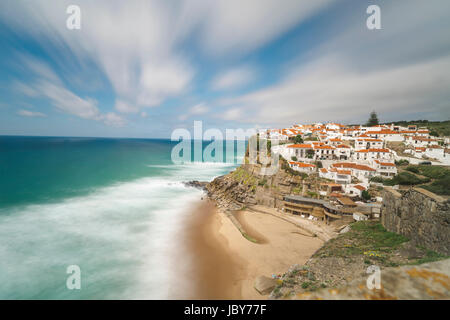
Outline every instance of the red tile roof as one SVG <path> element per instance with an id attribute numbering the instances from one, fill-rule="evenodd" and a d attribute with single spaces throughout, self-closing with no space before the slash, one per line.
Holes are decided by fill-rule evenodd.
<path id="1" fill-rule="evenodd" d="M 370 171 L 376 171 L 376 170 L 368 166 L 354 163 L 336 163 L 331 166 L 338 168 L 346 168 L 359 170 Z"/>
<path id="2" fill-rule="evenodd" d="M 312 145 L 310 144 L 292 144 L 294 145 L 289 145 L 288 148 L 297 148 L 312 149 Z"/>
<path id="3" fill-rule="evenodd" d="M 299 162 L 290 161 L 292 162 L 288 162 L 292 165 L 294 165 L 300 167 L 305 167 L 303 168 L 309 167 L 313 168 L 316 166 L 313 164 L 311 164 Z"/>

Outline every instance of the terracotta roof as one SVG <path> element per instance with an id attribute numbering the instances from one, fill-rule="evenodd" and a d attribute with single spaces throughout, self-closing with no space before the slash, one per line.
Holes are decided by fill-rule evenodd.
<path id="1" fill-rule="evenodd" d="M 354 163 L 336 163 L 331 166 L 338 168 L 346 168 L 359 170 L 370 171 L 376 171 L 376 170 L 368 166 Z"/>
<path id="2" fill-rule="evenodd" d="M 386 166 L 391 166 L 395 167 L 396 166 L 395 163 L 380 162 L 379 160 L 375 160 L 375 162 L 381 165 Z"/>
<path id="3" fill-rule="evenodd" d="M 288 148 L 299 148 L 312 149 L 312 145 L 310 144 L 292 144 L 294 145 L 289 145 Z"/>
<path id="4" fill-rule="evenodd" d="M 313 164 L 311 164 L 299 162 L 290 161 L 292 162 L 288 162 L 291 164 L 299 167 L 313 167 L 314 169 L 315 165 Z"/>
<path id="5" fill-rule="evenodd" d="M 323 173 L 327 173 L 329 171 L 325 168 L 320 168 L 319 170 Z"/>
<path id="6" fill-rule="evenodd" d="M 387 129 L 384 129 L 386 130 L 372 131 L 367 131 L 366 134 L 400 134 L 398 133 L 400 132 L 391 130 Z"/>
<path id="7" fill-rule="evenodd" d="M 377 152 L 388 153 L 391 151 L 388 149 L 380 149 L 373 148 L 369 149 L 365 149 L 354 151 L 357 152 L 362 152 L 364 153 L 369 152 Z"/>
<path id="8" fill-rule="evenodd" d="M 337 170 L 335 171 L 339 174 L 347 175 L 351 175 L 351 171 L 349 170 Z"/>
<path id="9" fill-rule="evenodd" d="M 355 185 L 354 188 L 355 188 L 362 191 L 366 190 L 366 188 L 360 185 Z"/>
<path id="10" fill-rule="evenodd" d="M 372 138 L 367 138 L 365 139 L 357 139 L 358 141 L 362 141 L 377 142 L 381 142 L 384 140 Z"/>
<path id="11" fill-rule="evenodd" d="M 314 146 L 314 149 L 335 149 L 334 147 L 327 145 L 324 145 L 320 146 Z"/>
<path id="12" fill-rule="evenodd" d="M 339 144 L 341 145 L 336 146 L 336 148 L 350 148 L 350 147 L 344 144 Z"/>

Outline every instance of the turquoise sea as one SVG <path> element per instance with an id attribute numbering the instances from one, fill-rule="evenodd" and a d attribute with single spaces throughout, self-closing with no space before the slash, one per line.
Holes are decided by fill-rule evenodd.
<path id="1" fill-rule="evenodd" d="M 175 165 L 171 160 L 171 150 L 177 143 L 169 140 L 47 137 L 12 137 L 0 136 L 0 299 L 160 299 L 171 298 L 168 285 L 171 280 L 175 256 L 179 262 L 187 252 L 180 252 L 177 237 L 183 227 L 182 219 L 189 213 L 189 207 L 203 195 L 200 190 L 186 187 L 182 182 L 192 180 L 208 180 L 228 172 L 240 164 L 243 154 L 236 154 L 233 162 L 191 162 Z M 81 271 L 81 290 L 69 290 L 66 286 L 67 275 L 66 268 L 70 265 L 78 265 Z M 209 143 L 203 141 L 203 149 Z"/>

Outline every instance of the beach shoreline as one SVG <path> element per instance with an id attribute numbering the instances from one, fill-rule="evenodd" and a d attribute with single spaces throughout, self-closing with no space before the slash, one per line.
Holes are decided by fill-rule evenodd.
<path id="1" fill-rule="evenodd" d="M 243 210 L 232 213 L 250 238 L 245 238 L 226 213 L 216 207 L 214 202 L 209 200 L 202 200 L 194 207 L 187 219 L 183 242 L 191 257 L 191 264 L 187 271 L 187 280 L 191 282 L 193 289 L 185 298 L 192 299 L 267 299 L 268 295 L 260 295 L 254 288 L 255 279 L 260 276 L 270 277 L 274 274 L 282 274 L 295 264 L 304 264 L 324 243 L 320 238 L 305 235 L 293 224 L 271 215 L 249 210 Z"/>

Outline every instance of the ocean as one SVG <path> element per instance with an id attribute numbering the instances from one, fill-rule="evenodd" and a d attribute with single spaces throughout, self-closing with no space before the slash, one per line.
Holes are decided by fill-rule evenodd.
<path id="1" fill-rule="evenodd" d="M 184 186 L 183 182 L 191 180 L 207 181 L 230 171 L 242 161 L 243 153 L 235 154 L 234 162 L 190 162 L 182 164 L 174 164 L 171 159 L 171 150 L 177 143 L 169 140 L 143 139 L 81 138 L 51 137 L 14 137 L 0 136 L 0 299 L 170 299 L 169 283 L 172 279 L 175 260 L 184 261 L 189 253 L 178 250 L 177 238 L 183 227 L 183 221 L 190 212 L 189 208 L 202 197 L 202 190 Z M 68 277 L 67 266 L 77 265 L 81 272 L 81 289 L 69 290 L 66 285 Z M 203 142 L 204 149 L 209 142 Z M 234 150 L 239 153 L 235 145 Z"/>

